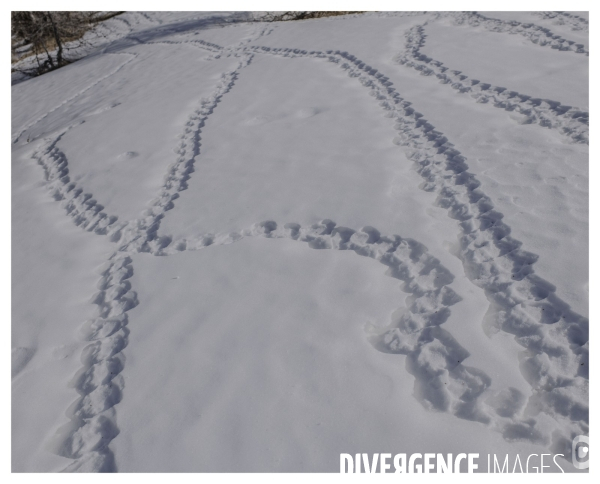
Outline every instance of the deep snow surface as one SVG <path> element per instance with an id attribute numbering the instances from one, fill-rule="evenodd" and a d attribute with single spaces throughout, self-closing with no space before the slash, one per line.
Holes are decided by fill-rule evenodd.
<path id="1" fill-rule="evenodd" d="M 565 454 L 560 466 L 571 472 L 571 438 L 588 432 L 588 20 L 582 13 L 374 13 L 289 23 L 247 23 L 243 14 L 132 12 L 104 21 L 87 57 L 64 68 L 12 86 L 12 471 L 339 471 L 339 453 L 477 452 L 502 455 Z"/>

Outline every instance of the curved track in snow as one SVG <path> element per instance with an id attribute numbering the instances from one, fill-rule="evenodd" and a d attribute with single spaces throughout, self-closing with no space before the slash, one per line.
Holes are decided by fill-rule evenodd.
<path id="1" fill-rule="evenodd" d="M 525 440 L 546 445 L 563 452 L 573 435 L 588 432 L 588 320 L 575 312 L 555 294 L 553 285 L 534 274 L 536 255 L 522 249 L 522 243 L 511 236 L 511 230 L 462 155 L 454 145 L 393 88 L 389 78 L 349 52 L 336 50 L 320 51 L 252 46 L 248 44 L 269 33 L 269 27 L 258 26 L 254 37 L 226 48 L 198 39 L 187 41 L 208 52 L 211 58 L 234 56 L 241 58 L 237 68 L 223 73 L 211 97 L 200 100 L 200 105 L 188 118 L 177 146 L 177 155 L 157 196 L 139 219 L 122 222 L 104 212 L 101 205 L 69 178 L 67 158 L 55 146 L 62 135 L 44 141 L 34 156 L 45 172 L 47 188 L 55 200 L 60 201 L 76 225 L 108 238 L 117 245 L 101 274 L 92 302 L 97 308 L 97 317 L 83 324 L 80 335 L 89 342 L 81 354 L 82 367 L 70 383 L 80 395 L 67 411 L 70 422 L 61 428 L 55 439 L 59 454 L 74 460 L 66 471 L 112 471 L 117 469 L 108 444 L 119 433 L 115 408 L 123 396 L 123 351 L 128 343 L 127 312 L 140 303 L 129 281 L 134 271 L 132 253 L 163 255 L 233 243 L 246 237 L 286 238 L 308 244 L 313 249 L 350 250 L 386 265 L 390 276 L 402 281 L 411 302 L 407 313 L 382 333 L 371 335 L 372 344 L 379 350 L 407 356 L 406 368 L 415 378 L 415 394 L 424 406 L 492 426 L 508 440 Z M 449 286 L 454 277 L 421 243 L 395 235 L 383 237 L 373 226 L 356 230 L 338 226 L 330 220 L 304 227 L 292 222 L 282 226 L 271 219 L 231 234 L 202 234 L 182 240 L 159 234 L 160 224 L 186 188 L 200 150 L 201 131 L 206 121 L 233 86 L 241 72 L 258 55 L 310 58 L 341 70 L 361 84 L 391 123 L 390 138 L 413 163 L 423 180 L 419 188 L 437 194 L 437 202 L 456 223 L 460 247 L 458 255 L 471 282 L 484 290 L 490 304 L 489 320 L 498 329 L 512 335 L 523 348 L 521 371 L 533 390 L 529 399 L 513 388 L 490 394 L 491 378 L 482 371 L 464 364 L 469 354 L 442 325 L 449 317 L 450 307 L 461 299 Z M 587 125 L 572 110 L 561 111 L 561 105 L 505 92 L 467 78 L 418 53 L 424 36 L 422 25 L 406 32 L 407 48 L 398 61 L 434 76 L 482 102 L 520 111 L 542 126 L 549 124 L 577 142 L 587 142 Z M 584 50 L 538 26 L 492 20 L 477 14 L 454 14 L 457 21 L 483 26 L 493 31 L 522 34 L 537 44 L 588 55 Z M 435 353 L 438 358 L 420 358 L 424 353 Z M 137 40 L 149 45 L 161 42 Z"/>
<path id="2" fill-rule="evenodd" d="M 411 67 L 425 76 L 435 76 L 440 82 L 449 86 L 461 94 L 467 93 L 475 102 L 487 104 L 491 106 L 520 114 L 522 119 L 514 120 L 520 124 L 535 124 L 547 128 L 555 129 L 575 143 L 589 144 L 589 112 L 576 107 L 566 106 L 558 101 L 534 97 L 475 79 L 470 79 L 467 75 L 460 71 L 450 69 L 441 62 L 428 57 L 420 52 L 425 43 L 425 24 L 408 29 L 405 35 L 406 40 L 405 49 L 395 59 L 399 64 Z"/>

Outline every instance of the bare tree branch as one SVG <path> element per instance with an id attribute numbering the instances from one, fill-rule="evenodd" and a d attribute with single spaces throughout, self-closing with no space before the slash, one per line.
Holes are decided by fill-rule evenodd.
<path id="1" fill-rule="evenodd" d="M 71 12 L 61 11 L 47 12 L 33 11 L 12 11 L 11 16 L 11 46 L 13 59 L 21 60 L 25 51 L 28 55 L 35 55 L 38 64 L 37 68 L 24 70 L 14 69 L 29 75 L 38 75 L 53 69 L 61 67 L 71 62 L 66 55 L 68 51 L 85 45 L 84 34 L 100 21 L 105 20 L 122 12 L 98 14 L 101 12 L 89 12 L 77 11 Z M 45 55 L 46 59 L 40 62 L 39 54 Z"/>

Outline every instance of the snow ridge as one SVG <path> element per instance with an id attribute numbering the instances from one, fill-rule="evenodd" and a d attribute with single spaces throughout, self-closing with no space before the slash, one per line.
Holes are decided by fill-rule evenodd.
<path id="1" fill-rule="evenodd" d="M 589 144 L 589 113 L 579 108 L 563 105 L 558 101 L 536 98 L 474 79 L 470 79 L 460 71 L 450 69 L 441 62 L 422 54 L 420 50 L 425 44 L 426 35 L 424 29 L 427 22 L 407 30 L 405 36 L 406 40 L 405 49 L 395 59 L 399 64 L 414 68 L 425 76 L 434 76 L 440 79 L 440 83 L 449 85 L 459 93 L 468 93 L 476 102 L 486 104 L 522 115 L 520 120 L 514 120 L 521 124 L 529 124 L 534 123 L 544 127 L 555 129 L 575 143 Z"/>

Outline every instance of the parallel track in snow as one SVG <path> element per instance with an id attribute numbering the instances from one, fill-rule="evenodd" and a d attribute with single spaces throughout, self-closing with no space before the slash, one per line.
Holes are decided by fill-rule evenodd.
<path id="1" fill-rule="evenodd" d="M 438 18 L 451 16 L 457 25 L 461 25 L 465 24 L 474 27 L 481 27 L 491 32 L 514 34 L 521 35 L 533 43 L 542 47 L 546 47 L 562 51 L 567 51 L 588 56 L 589 54 L 584 45 L 565 38 L 553 32 L 549 29 L 532 23 L 526 23 L 515 21 L 509 21 L 491 18 L 477 12 L 443 12 L 434 15 Z"/>
<path id="2" fill-rule="evenodd" d="M 80 395 L 66 413 L 70 420 L 55 437 L 60 454 L 75 460 L 65 471 L 117 470 L 109 443 L 119 433 L 115 408 L 123 396 L 123 351 L 128 342 L 127 312 L 140 303 L 129 281 L 134 271 L 131 256 L 137 253 L 165 255 L 232 243 L 247 237 L 285 238 L 306 243 L 312 248 L 349 250 L 376 260 L 388 267 L 388 274 L 404 282 L 403 289 L 410 295 L 408 312 L 385 331 L 370 338 L 378 350 L 406 355 L 406 368 L 415 378 L 415 394 L 424 406 L 492 426 L 508 440 L 524 440 L 549 446 L 569 456 L 571 436 L 588 432 L 588 320 L 570 309 L 555 293 L 553 286 L 533 273 L 537 256 L 522 249 L 522 243 L 510 236 L 511 230 L 467 164 L 467 159 L 406 100 L 402 98 L 385 75 L 349 52 L 251 46 L 252 39 L 224 48 L 198 40 L 193 43 L 213 56 L 237 56 L 241 59 L 237 67 L 224 73 L 214 91 L 189 117 L 178 144 L 176 160 L 170 167 L 160 192 L 139 219 L 118 223 L 88 194 L 69 180 L 67 159 L 56 146 L 60 138 L 46 140 L 34 156 L 44 168 L 49 191 L 56 200 L 60 200 L 76 225 L 109 238 L 117 247 L 100 274 L 98 289 L 91 301 L 98 307 L 96 318 L 83 324 L 82 336 L 91 343 L 81 352 L 82 368 L 71 383 Z M 457 232 L 460 243 L 459 257 L 471 282 L 484 290 L 490 304 L 490 318 L 498 329 L 511 334 L 523 349 L 521 369 L 533 392 L 529 399 L 513 388 L 490 392 L 491 378 L 480 370 L 464 365 L 469 353 L 442 326 L 460 297 L 449 287 L 454 276 L 418 242 L 395 235 L 382 237 L 372 226 L 356 230 L 338 226 L 328 219 L 306 228 L 292 222 L 282 226 L 273 221 L 265 221 L 231 234 L 200 234 L 195 237 L 174 240 L 171 236 L 159 234 L 160 224 L 185 189 L 200 151 L 201 130 L 225 94 L 233 89 L 237 78 L 254 57 L 263 55 L 313 59 L 341 70 L 361 84 L 390 120 L 390 137 L 414 164 L 423 181 L 420 188 L 437 194 L 436 206 L 446 209 L 449 217 L 457 221 Z M 258 29 L 254 41 L 266 32 Z"/>
<path id="3" fill-rule="evenodd" d="M 574 31 L 589 31 L 589 21 L 583 17 L 565 12 L 536 11 L 530 13 L 544 20 L 551 20 L 560 25 L 567 25 Z"/>
<path id="4" fill-rule="evenodd" d="M 459 255 L 469 279 L 484 290 L 490 304 L 490 317 L 497 328 L 515 337 L 515 341 L 524 348 L 521 369 L 533 392 L 527 404 L 531 417 L 505 419 L 500 412 L 494 417 L 493 422 L 507 440 L 523 440 L 552 445 L 554 449 L 570 453 L 567 448 L 574 436 L 588 431 L 588 357 L 589 347 L 588 320 L 575 312 L 555 294 L 554 286 L 533 273 L 533 268 L 538 256 L 522 249 L 522 243 L 510 236 L 511 228 L 503 221 L 504 215 L 496 209 L 490 197 L 486 195 L 475 175 L 469 172 L 467 160 L 450 141 L 419 113 L 394 89 L 386 76 L 355 56 L 346 52 L 254 47 L 253 51 L 289 57 L 311 57 L 333 63 L 358 80 L 378 103 L 386 116 L 394 121 L 397 135 L 394 142 L 403 148 L 407 157 L 415 162 L 417 171 L 424 178 L 421 188 L 438 194 L 436 205 L 447 210 L 450 217 L 458 222 L 460 248 Z M 539 416 L 539 411 L 553 419 L 556 426 L 550 431 L 546 417 Z"/>
<path id="5" fill-rule="evenodd" d="M 422 76 L 432 76 L 461 94 L 466 94 L 476 102 L 485 104 L 519 114 L 521 118 L 515 121 L 521 124 L 536 124 L 546 128 L 555 129 L 574 143 L 589 144 L 589 113 L 585 110 L 576 107 L 566 106 L 558 101 L 547 99 L 538 98 L 478 80 L 471 79 L 463 72 L 446 67 L 442 62 L 433 59 L 420 52 L 425 43 L 425 24 L 408 29 L 405 35 L 406 42 L 404 51 L 397 55 L 395 59 L 399 64 L 416 69 Z"/>

